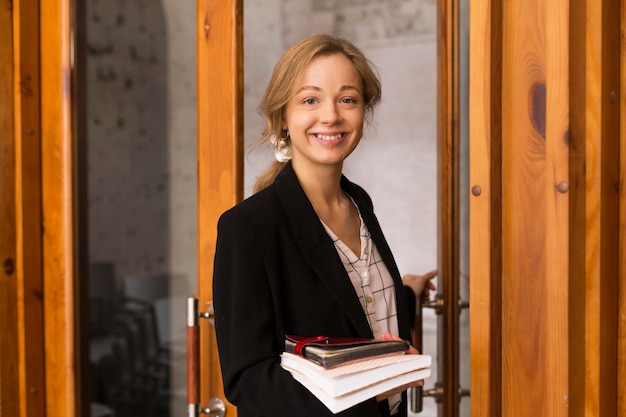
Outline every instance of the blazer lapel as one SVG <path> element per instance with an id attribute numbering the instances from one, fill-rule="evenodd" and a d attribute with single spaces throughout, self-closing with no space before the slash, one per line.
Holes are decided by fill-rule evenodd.
<path id="1" fill-rule="evenodd" d="M 278 175 L 274 184 L 278 195 L 283 206 L 296 243 L 301 250 L 304 257 L 319 278 L 327 287 L 356 329 L 360 337 L 373 337 L 370 327 L 349 278 L 332 242 L 300 185 L 290 163 Z"/>

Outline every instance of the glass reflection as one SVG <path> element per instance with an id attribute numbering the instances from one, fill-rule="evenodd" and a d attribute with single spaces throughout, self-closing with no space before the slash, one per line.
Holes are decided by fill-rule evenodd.
<path id="1" fill-rule="evenodd" d="M 197 259 L 196 218 L 196 169 L 195 28 L 195 3 L 185 4 L 172 0 L 139 0 L 131 2 L 86 0 L 86 50 L 77 52 L 85 55 L 86 66 L 87 172 L 87 195 L 80 198 L 86 205 L 88 224 L 88 245 L 80 256 L 88 258 L 90 340 L 89 349 L 92 416 L 173 416 L 185 411 L 185 297 L 196 292 Z"/>

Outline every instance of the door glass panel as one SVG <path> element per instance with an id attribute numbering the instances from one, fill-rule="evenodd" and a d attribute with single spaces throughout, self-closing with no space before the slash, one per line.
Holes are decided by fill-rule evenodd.
<path id="1" fill-rule="evenodd" d="M 185 301 L 197 288 L 196 114 L 195 3 L 172 0 L 108 1 L 86 0 L 86 48 L 76 52 L 84 58 L 87 102 L 78 114 L 86 128 L 87 175 L 79 180 L 86 182 L 86 195 L 79 195 L 79 208 L 87 217 L 87 246 L 80 248 L 80 255 L 89 265 L 86 279 L 90 288 L 88 300 L 90 392 L 93 416 L 108 408 L 117 416 L 179 416 L 186 411 L 185 362 Z"/>
<path id="2" fill-rule="evenodd" d="M 348 178 L 364 187 L 372 197 L 376 213 L 395 256 L 401 273 L 423 273 L 437 268 L 437 77 L 436 3 L 431 0 L 410 0 L 390 2 L 330 0 L 274 0 L 244 2 L 244 73 L 245 137 L 244 194 L 250 195 L 255 179 L 271 162 L 274 154 L 266 147 L 251 147 L 261 134 L 264 124 L 256 109 L 265 90 L 274 64 L 287 47 L 306 36 L 318 32 L 332 33 L 346 37 L 360 47 L 379 69 L 382 80 L 383 100 L 376 112 L 373 125 L 368 127 L 358 148 L 345 164 L 344 172 Z M 426 389 L 433 387 L 436 380 L 437 344 L 436 316 L 431 309 L 424 309 L 424 353 L 433 356 L 433 376 L 426 381 Z M 425 398 L 423 416 L 437 416 L 437 404 L 430 398 Z"/>

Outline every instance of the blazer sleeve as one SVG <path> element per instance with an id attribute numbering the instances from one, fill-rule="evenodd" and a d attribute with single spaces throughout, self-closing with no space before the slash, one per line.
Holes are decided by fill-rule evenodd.
<path id="1" fill-rule="evenodd" d="M 213 288 L 216 336 L 226 397 L 232 403 L 238 407 L 238 414 L 242 416 L 305 417 L 333 416 L 331 412 L 305 388 L 293 379 L 291 375 L 280 367 L 280 356 L 284 347 L 284 335 L 279 335 L 276 324 L 272 289 L 268 277 L 263 241 L 246 217 L 234 209 L 223 214 L 218 224 L 218 234 L 214 263 Z M 344 412 L 343 416 L 380 416 L 379 408 L 372 400 Z"/>
<path id="2" fill-rule="evenodd" d="M 417 302 L 415 294 L 411 287 L 405 285 L 404 290 L 406 294 L 406 298 L 408 306 L 410 324 L 412 328 L 414 324 L 417 311 Z"/>

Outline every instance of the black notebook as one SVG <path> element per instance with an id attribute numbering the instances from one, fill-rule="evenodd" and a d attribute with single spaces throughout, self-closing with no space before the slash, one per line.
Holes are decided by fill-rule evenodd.
<path id="1" fill-rule="evenodd" d="M 322 336 L 312 337 L 306 337 L 286 335 L 285 342 L 285 352 L 301 356 L 325 368 L 331 368 L 343 364 L 354 361 L 385 355 L 405 353 L 409 350 L 410 345 L 407 341 L 397 340 L 390 341 L 374 339 L 356 338 L 334 338 Z"/>

